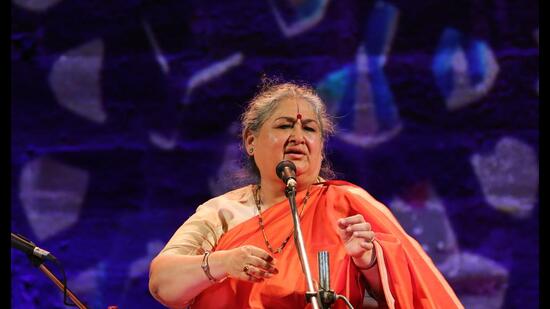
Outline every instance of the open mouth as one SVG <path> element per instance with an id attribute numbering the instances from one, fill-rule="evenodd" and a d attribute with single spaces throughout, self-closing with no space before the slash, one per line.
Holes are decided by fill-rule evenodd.
<path id="1" fill-rule="evenodd" d="M 302 151 L 298 149 L 287 149 L 284 154 L 286 156 L 284 157 L 293 158 L 300 158 L 306 155 L 305 154 L 303 151 Z"/>

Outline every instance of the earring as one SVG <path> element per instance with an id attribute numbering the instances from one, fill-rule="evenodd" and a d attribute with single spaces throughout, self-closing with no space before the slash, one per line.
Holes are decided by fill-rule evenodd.
<path id="1" fill-rule="evenodd" d="M 252 155 L 254 151 L 254 147 L 251 147 L 249 150 L 250 155 Z"/>

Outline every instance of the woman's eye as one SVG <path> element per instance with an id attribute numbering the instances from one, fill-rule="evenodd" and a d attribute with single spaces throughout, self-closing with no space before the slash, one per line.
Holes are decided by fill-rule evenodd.
<path id="1" fill-rule="evenodd" d="M 316 132 L 316 129 L 312 127 L 305 127 L 304 129 L 307 131 L 312 132 Z"/>
<path id="2" fill-rule="evenodd" d="M 276 128 L 285 129 L 289 129 L 293 127 L 292 125 L 288 124 L 282 124 L 284 125 L 280 125 Z"/>

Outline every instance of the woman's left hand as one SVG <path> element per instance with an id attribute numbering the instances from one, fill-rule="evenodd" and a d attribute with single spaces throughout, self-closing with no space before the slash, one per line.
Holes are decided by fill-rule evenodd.
<path id="1" fill-rule="evenodd" d="M 337 221 L 337 230 L 339 235 L 345 246 L 347 254 L 352 257 L 357 266 L 361 267 L 370 263 L 372 257 L 374 245 L 373 242 L 375 235 L 374 231 L 372 231 L 371 226 L 363 217 L 360 213 L 353 216 L 342 218 Z"/>

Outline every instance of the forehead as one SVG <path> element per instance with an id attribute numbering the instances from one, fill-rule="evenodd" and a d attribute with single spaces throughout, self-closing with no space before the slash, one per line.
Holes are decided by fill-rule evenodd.
<path id="1" fill-rule="evenodd" d="M 272 117 L 276 117 L 285 116 L 295 118 L 299 112 L 304 118 L 309 118 L 316 119 L 316 115 L 313 107 L 311 103 L 304 99 L 299 97 L 289 97 L 281 100 L 277 105 L 273 113 Z"/>

